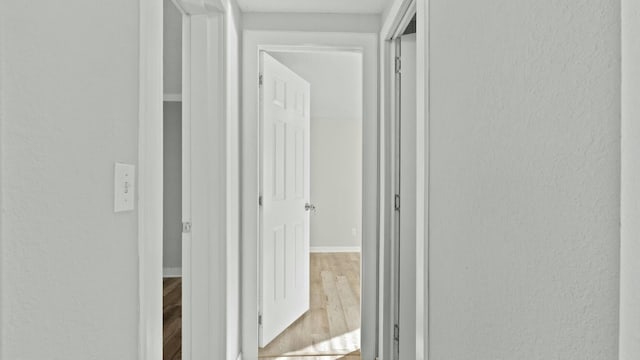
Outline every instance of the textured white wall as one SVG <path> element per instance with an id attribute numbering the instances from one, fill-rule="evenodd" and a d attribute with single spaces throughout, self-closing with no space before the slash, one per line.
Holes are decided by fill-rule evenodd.
<path id="1" fill-rule="evenodd" d="M 430 132 L 430 358 L 463 360 L 528 359 L 617 359 L 620 192 L 620 6 L 617 0 L 579 0 L 468 1 L 430 0 L 431 125 Z"/>
<path id="2" fill-rule="evenodd" d="M 0 260 L 2 277 L 0 299 L 2 312 L 0 358 L 29 360 L 52 359 L 136 359 L 138 351 L 138 259 L 137 212 L 113 213 L 113 163 L 117 161 L 136 164 L 138 152 L 138 64 L 139 5 L 137 1 L 67 1 L 63 4 L 49 1 L 7 1 L 0 2 L 2 116 L 1 121 L 2 210 L 0 214 L 2 253 Z"/>
<path id="3" fill-rule="evenodd" d="M 621 201 L 621 258 L 620 321 L 620 360 L 634 360 L 640 358 L 640 299 L 640 288 L 638 281 L 640 277 L 640 196 L 640 163 L 638 159 L 640 152 L 640 104 L 638 100 L 640 96 L 640 2 L 633 0 L 622 0 L 622 139 L 621 154 L 622 158 Z"/>
<path id="4" fill-rule="evenodd" d="M 361 242 L 362 216 L 362 113 L 363 106 L 362 89 L 362 59 L 359 53 L 273 53 L 272 55 L 311 84 L 311 202 L 317 206 L 317 211 L 311 214 L 311 247 L 359 247 Z M 355 235 L 351 232 L 355 229 Z"/>

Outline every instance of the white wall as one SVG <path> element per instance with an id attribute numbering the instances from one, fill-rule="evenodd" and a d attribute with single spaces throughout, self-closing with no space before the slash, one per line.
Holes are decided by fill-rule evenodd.
<path id="1" fill-rule="evenodd" d="M 613 359 L 617 359 L 620 188 L 620 8 L 617 0 L 551 1 L 464 1 L 430 0 L 430 235 L 429 261 L 430 359 Z"/>
<path id="2" fill-rule="evenodd" d="M 243 16 L 243 26 L 245 30 L 299 31 L 328 32 L 346 32 L 369 33 L 377 33 L 380 28 L 380 16 L 368 14 L 321 14 L 315 13 L 311 14 L 307 13 L 245 13 Z"/>
<path id="3" fill-rule="evenodd" d="M 182 87 L 182 15 L 172 0 L 163 0 L 163 31 L 163 77 L 164 93 L 177 94 L 181 93 Z"/>
<path id="4" fill-rule="evenodd" d="M 2 108 L 0 149 L 1 157 L 2 210 L 0 214 L 2 253 L 0 260 L 2 277 L 0 295 L 2 321 L 0 355 L 1 359 L 136 359 L 138 352 L 138 261 L 137 212 L 113 213 L 113 163 L 117 161 L 136 164 L 138 154 L 138 62 L 139 4 L 135 1 L 66 1 L 63 6 L 56 1 L 0 1 L 0 31 L 2 35 L 0 87 Z"/>
<path id="5" fill-rule="evenodd" d="M 637 159 L 640 152 L 640 127 L 638 121 L 640 114 L 640 103 L 638 99 L 640 92 L 640 2 L 632 0 L 622 0 L 622 137 L 621 154 L 622 158 L 621 191 L 621 238 L 620 339 L 619 360 L 630 360 L 640 358 L 640 321 L 640 287 L 637 282 L 640 277 L 640 220 L 640 164 Z"/>
<path id="6" fill-rule="evenodd" d="M 362 223 L 362 112 L 363 108 L 362 87 L 362 58 L 360 53 L 281 53 L 273 52 L 273 56 L 306 80 L 311 84 L 311 203 L 317 206 L 317 211 L 311 214 L 311 249 L 345 247 L 353 248 L 360 247 Z"/>
<path id="7" fill-rule="evenodd" d="M 163 111 L 163 170 L 164 174 L 163 179 L 163 201 L 163 268 L 173 271 L 182 267 L 182 244 L 181 240 L 182 232 L 181 222 L 182 218 L 182 133 L 182 124 L 181 119 L 182 111 L 181 102 L 164 102 Z"/>
<path id="8" fill-rule="evenodd" d="M 138 2 L 70 2 L 64 6 L 40 1 L 23 4 L 13 1 L 0 2 L 0 82 L 1 175 L 2 191 L 0 281 L 0 359 L 138 359 L 139 326 L 158 325 L 155 309 L 139 325 L 138 235 L 137 212 L 113 214 L 113 161 L 135 163 L 138 156 L 139 22 Z M 238 216 L 229 216 L 227 253 L 226 307 L 220 310 L 225 318 L 226 358 L 235 360 L 239 351 L 239 291 Z M 228 50 L 228 77 L 229 131 L 237 133 L 239 103 L 239 48 L 240 14 L 235 4 L 227 4 L 230 15 L 227 42 Z M 228 206 L 238 206 L 238 142 L 229 140 L 229 171 Z M 146 338 L 139 353 L 157 354 L 156 342 Z M 157 326 L 149 328 L 148 336 L 161 338 L 161 329 Z"/>

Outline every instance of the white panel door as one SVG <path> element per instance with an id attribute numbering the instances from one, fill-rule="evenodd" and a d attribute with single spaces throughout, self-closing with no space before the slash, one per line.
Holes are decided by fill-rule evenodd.
<path id="1" fill-rule="evenodd" d="M 310 84 L 266 53 L 262 51 L 261 120 L 261 190 L 262 198 L 260 230 L 260 301 L 261 325 L 259 329 L 259 346 L 264 347 L 309 309 L 309 212 L 310 178 Z"/>

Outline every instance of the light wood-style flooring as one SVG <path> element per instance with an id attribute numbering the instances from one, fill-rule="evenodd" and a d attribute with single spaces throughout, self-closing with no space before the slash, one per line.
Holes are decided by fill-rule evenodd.
<path id="1" fill-rule="evenodd" d="M 259 351 L 260 359 L 305 360 L 360 360 L 360 253 L 312 253 L 310 260 L 310 274 L 311 278 L 310 295 L 310 310 L 290 326 L 267 346 Z"/>
<path id="2" fill-rule="evenodd" d="M 310 260 L 311 269 L 310 310 L 290 326 L 267 346 L 259 351 L 259 358 L 267 360 L 360 360 L 360 253 L 312 253 Z M 163 296 L 163 360 L 181 360 L 181 278 L 165 278 Z"/>

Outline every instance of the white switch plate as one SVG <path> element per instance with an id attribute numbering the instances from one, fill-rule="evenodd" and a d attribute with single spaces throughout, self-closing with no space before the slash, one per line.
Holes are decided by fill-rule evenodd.
<path id="1" fill-rule="evenodd" d="M 114 203 L 114 212 L 121 212 L 134 210 L 135 200 L 135 166 L 130 164 L 115 163 L 115 169 L 114 188 L 115 192 Z"/>

